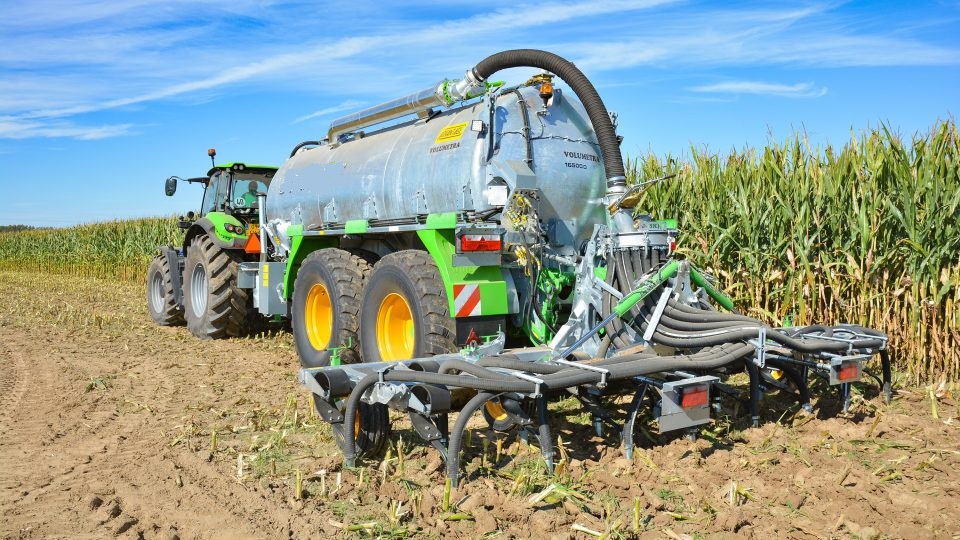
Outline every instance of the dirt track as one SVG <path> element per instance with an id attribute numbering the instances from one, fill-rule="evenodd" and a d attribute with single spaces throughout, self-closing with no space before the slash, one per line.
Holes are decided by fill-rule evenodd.
<path id="1" fill-rule="evenodd" d="M 156 328 L 147 318 L 139 285 L 0 272 L 5 301 L 0 310 L 0 529 L 5 537 L 298 538 L 382 532 L 421 537 L 523 537 L 591 537 L 573 530 L 574 525 L 616 535 L 666 538 L 739 536 L 761 538 L 960 538 L 960 410 L 955 393 L 941 392 L 935 420 L 926 390 L 901 388 L 893 404 L 885 407 L 869 388 L 848 416 L 818 418 L 798 415 L 789 402 L 772 400 L 762 429 L 745 429 L 742 420 L 722 421 L 696 443 L 680 438 L 644 444 L 631 461 L 622 458 L 615 436 L 599 439 L 574 417 L 555 426 L 570 453 L 567 471 L 555 479 L 543 474 L 535 451 L 507 436 L 496 468 L 480 468 L 496 460 L 495 441 L 479 422 L 466 456 L 468 479 L 452 494 L 450 512 L 472 517 L 461 521 L 440 519 L 443 484 L 437 452 L 424 448 L 401 422 L 405 460 L 365 464 L 362 483 L 354 471 L 341 471 L 339 455 L 327 429 L 313 417 L 305 393 L 295 382 L 296 361 L 288 334 L 201 343 L 183 329 Z M 530 498 L 555 481 L 563 487 L 533 504 Z M 297 470 L 301 472 L 305 499 L 294 499 Z M 834 404 L 825 400 L 817 410 L 833 410 Z"/>

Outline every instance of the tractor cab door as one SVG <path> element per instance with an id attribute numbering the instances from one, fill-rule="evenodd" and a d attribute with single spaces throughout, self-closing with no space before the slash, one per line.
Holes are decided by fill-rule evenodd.
<path id="1" fill-rule="evenodd" d="M 221 190 L 221 179 L 222 173 L 218 171 L 211 176 L 205 190 L 200 211 L 200 216 L 204 216 L 215 211 L 222 211 L 226 197 L 217 193 Z"/>

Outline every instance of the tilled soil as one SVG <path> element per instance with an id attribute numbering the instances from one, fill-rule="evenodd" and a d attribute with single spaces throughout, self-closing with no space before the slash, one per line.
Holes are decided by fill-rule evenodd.
<path id="1" fill-rule="evenodd" d="M 495 434 L 476 419 L 463 460 L 465 477 L 444 505 L 444 478 L 439 453 L 421 443 L 398 414 L 389 454 L 345 471 L 329 429 L 313 414 L 306 391 L 295 382 L 297 363 L 290 336 L 283 332 L 215 342 L 195 340 L 184 328 L 156 328 L 145 312 L 142 288 L 135 284 L 10 272 L 0 274 L 5 299 L 0 308 L 0 530 L 8 538 L 212 538 L 298 538 L 358 535 L 412 537 L 590 538 L 595 536 L 669 538 L 960 538 L 960 410 L 955 387 L 899 388 L 893 404 L 885 405 L 866 382 L 850 413 L 838 415 L 833 398 L 819 400 L 814 415 L 802 415 L 789 400 L 773 397 L 766 401 L 763 427 L 749 430 L 743 418 L 724 416 L 702 431 L 698 441 L 643 433 L 632 461 L 623 457 L 615 431 L 596 437 L 588 420 L 570 400 L 551 408 L 571 411 L 552 425 L 567 454 L 557 474 L 545 473 L 537 449 L 520 442 L 515 433 Z"/>

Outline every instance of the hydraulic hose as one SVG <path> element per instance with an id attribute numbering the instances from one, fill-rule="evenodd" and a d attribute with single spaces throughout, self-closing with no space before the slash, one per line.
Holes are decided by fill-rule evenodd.
<path id="1" fill-rule="evenodd" d="M 698 330 L 694 323 L 688 323 L 687 331 L 662 331 L 659 325 L 654 334 L 654 341 L 670 346 L 688 348 L 694 348 L 756 338 L 759 330 L 766 325 L 759 324 L 739 327 L 733 326 L 717 330 L 703 331 Z M 774 329 L 766 327 L 766 338 L 789 348 L 802 352 L 840 351 L 847 349 L 847 344 L 843 342 L 811 339 L 805 340 L 795 339 Z M 856 340 L 852 342 L 854 348 L 879 347 L 881 343 L 880 338 Z M 641 325 L 641 329 L 646 329 L 648 324 L 645 320 Z M 664 311 L 668 315 L 672 315 L 674 310 Z"/>
<path id="2" fill-rule="evenodd" d="M 450 374 L 454 371 L 471 375 L 480 378 L 484 377 L 497 380 L 516 380 L 508 375 L 490 370 L 479 363 L 472 363 L 464 360 L 452 359 L 442 362 L 437 372 L 440 374 Z"/>
<path id="3" fill-rule="evenodd" d="M 624 188 L 626 184 L 625 169 L 617 135 L 611 119 L 603 102 L 592 83 L 573 63 L 553 53 L 532 49 L 518 49 L 505 51 L 491 55 L 478 63 L 471 71 L 478 82 L 483 82 L 495 73 L 504 69 L 519 67 L 533 67 L 543 69 L 553 73 L 569 85 L 585 107 L 598 140 L 603 159 L 608 188 Z"/>
<path id="4" fill-rule="evenodd" d="M 291 152 L 289 157 L 293 157 L 301 148 L 308 146 L 317 146 L 321 143 L 318 141 L 303 141 L 295 146 Z"/>
<path id="5" fill-rule="evenodd" d="M 453 487 L 457 486 L 459 474 L 460 453 L 464 431 L 468 422 L 474 413 L 482 407 L 488 401 L 496 395 L 492 392 L 480 392 L 467 402 L 458 414 L 457 419 L 451 432 L 448 447 L 446 463 L 446 468 L 447 476 L 451 481 Z"/>
<path id="6" fill-rule="evenodd" d="M 728 313 L 722 313 L 714 311 L 708 311 L 688 306 L 671 298 L 668 302 L 668 306 L 678 311 L 673 315 L 678 319 L 693 322 L 706 322 L 727 321 L 732 320 L 762 324 L 759 320 L 754 318 L 738 314 Z"/>

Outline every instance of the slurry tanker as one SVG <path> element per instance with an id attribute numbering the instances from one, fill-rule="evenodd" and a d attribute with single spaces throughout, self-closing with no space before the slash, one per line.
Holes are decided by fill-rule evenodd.
<path id="1" fill-rule="evenodd" d="M 642 189 L 655 179 L 628 185 L 615 120 L 586 76 L 569 61 L 543 50 L 511 50 L 486 57 L 463 76 L 334 120 L 323 140 L 302 142 L 279 169 L 235 163 L 213 168 L 207 177 L 190 180 L 206 184 L 203 213 L 181 222 L 186 231 L 183 247 L 163 247 L 148 275 L 148 304 L 156 322 L 173 325 L 183 321 L 201 339 L 236 335 L 258 317 L 289 318 L 301 366 L 300 376 L 322 418 L 330 423 L 348 464 L 383 447 L 390 429 L 388 407 L 406 412 L 416 432 L 446 457 L 448 474 L 456 483 L 462 438 L 468 418 L 479 409 L 494 430 L 518 429 L 536 438 L 549 468 L 554 461 L 547 406 L 554 398 L 575 396 L 591 414 L 597 434 L 615 424 L 627 455 L 633 451 L 635 418 L 648 411 L 661 432 L 683 430 L 693 435 L 728 394 L 740 398 L 723 380 L 744 371 L 749 377 L 748 408 L 754 424 L 759 423 L 761 393 L 783 389 L 810 409 L 809 380 L 819 377 L 837 388 L 846 408 L 852 384 L 866 375 L 876 378 L 888 400 L 892 393 L 886 334 L 855 325 L 774 328 L 741 314 L 705 273 L 675 255 L 676 221 L 652 218 L 635 207 Z M 541 72 L 519 85 L 490 80 L 499 70 L 530 67 Z M 612 404 L 629 403 L 626 417 L 617 420 Z M 879 356 L 881 373 L 873 374 L 866 362 Z M 459 412 L 454 426 L 447 425 L 449 412 Z"/>

